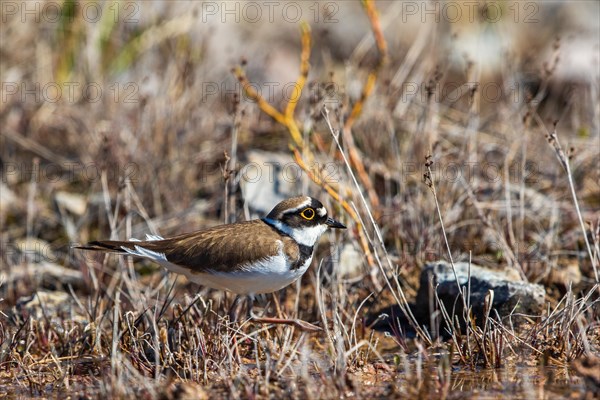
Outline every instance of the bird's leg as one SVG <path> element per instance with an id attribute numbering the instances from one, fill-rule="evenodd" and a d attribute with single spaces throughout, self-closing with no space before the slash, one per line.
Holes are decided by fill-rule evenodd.
<path id="1" fill-rule="evenodd" d="M 250 303 L 248 308 L 250 317 L 252 322 L 256 323 L 267 324 L 278 324 L 289 325 L 294 326 L 303 331 L 310 332 L 316 332 L 322 330 L 320 327 L 299 319 L 294 319 L 282 318 L 283 315 L 279 306 L 277 299 L 275 299 L 275 302 L 279 318 L 262 317 L 258 317 L 253 314 L 252 309 L 252 304 Z"/>
<path id="2" fill-rule="evenodd" d="M 273 291 L 272 295 L 277 313 L 278 317 L 281 318 L 285 318 L 282 312 L 280 305 L 278 293 L 274 292 Z"/>
<path id="3" fill-rule="evenodd" d="M 233 322 L 237 322 L 240 313 L 240 309 L 243 305 L 243 300 L 247 297 L 245 296 L 236 295 L 236 296 L 231 306 L 230 306 L 228 314 L 229 314 L 229 319 L 230 323 Z"/>
<path id="4" fill-rule="evenodd" d="M 254 295 L 251 294 L 246 296 L 246 310 L 247 316 L 250 320 L 254 320 L 255 316 L 253 312 Z"/>
<path id="5" fill-rule="evenodd" d="M 238 318 L 240 313 L 240 310 L 243 306 L 243 302 L 246 298 L 246 296 L 240 295 L 236 295 L 235 299 L 229 308 L 228 317 L 229 315 L 229 324 L 231 325 L 238 322 Z M 232 340 L 233 354 L 238 360 L 241 364 L 240 352 L 238 348 L 238 341 L 237 336 L 238 335 L 234 334 Z"/>

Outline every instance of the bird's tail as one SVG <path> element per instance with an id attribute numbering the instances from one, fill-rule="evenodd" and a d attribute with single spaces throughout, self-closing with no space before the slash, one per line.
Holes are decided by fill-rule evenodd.
<path id="1" fill-rule="evenodd" d="M 117 241 L 107 240 L 105 241 L 93 241 L 81 246 L 75 246 L 75 248 L 84 250 L 97 251 L 108 252 L 120 254 L 128 254 L 125 248 L 133 249 L 133 244 L 128 241 Z"/>

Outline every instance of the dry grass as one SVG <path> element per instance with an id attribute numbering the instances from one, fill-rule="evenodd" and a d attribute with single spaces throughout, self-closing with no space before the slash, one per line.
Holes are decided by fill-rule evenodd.
<path id="1" fill-rule="evenodd" d="M 129 10 L 123 2 L 119 18 L 105 18 L 93 25 L 65 2 L 60 23 L 5 12 L 2 25 L 0 129 L 1 157 L 0 390 L 15 398 L 46 397 L 241 398 L 455 398 L 515 396 L 531 398 L 594 398 L 600 386 L 595 370 L 600 356 L 599 262 L 600 247 L 599 76 L 573 77 L 559 68 L 569 57 L 570 30 L 557 23 L 536 24 L 482 21 L 418 25 L 412 36 L 395 24 L 408 2 L 374 4 L 368 1 L 363 6 L 339 4 L 341 23 L 267 24 L 199 24 L 207 10 L 197 3 L 177 2 L 164 14 L 159 3 Z M 256 148 L 290 154 L 304 171 L 300 185 L 323 200 L 331 212 L 350 226 L 347 232 L 328 235 L 320 245 L 312 267 L 299 284 L 259 299 L 255 312 L 273 316 L 279 312 L 321 325 L 322 333 L 309 335 L 289 326 L 262 326 L 227 320 L 232 295 L 200 288 L 149 263 L 119 257 L 91 255 L 72 250 L 72 245 L 101 237 L 139 237 L 148 232 L 167 235 L 250 217 L 239 187 L 247 152 Z M 483 322 L 470 315 L 469 288 L 462 291 L 463 314 L 433 303 L 435 326 L 425 327 L 410 314 L 422 265 L 437 259 L 468 261 L 493 268 L 508 266 L 528 281 L 545 285 L 547 308 L 518 326 L 488 306 Z M 453 31 L 451 42 L 489 30 L 504 39 L 507 27 L 517 32 L 502 61 L 474 60 L 431 39 Z M 301 97 L 290 102 L 277 90 L 252 93 L 249 82 L 293 83 Z M 372 329 L 382 308 L 398 305 L 403 315 L 391 315 L 387 333 Z M 341 260 L 349 247 L 361 254 L 357 270 L 348 272 Z M 103 90 L 94 102 L 79 91 L 82 87 Z M 492 84 L 505 90 L 498 98 L 485 91 Z M 55 88 L 62 88 L 62 99 L 49 102 Z M 71 83 L 77 83 L 72 100 L 66 94 Z M 344 26 L 363 30 L 356 38 Z M 137 23 L 125 17 L 134 9 Z"/>

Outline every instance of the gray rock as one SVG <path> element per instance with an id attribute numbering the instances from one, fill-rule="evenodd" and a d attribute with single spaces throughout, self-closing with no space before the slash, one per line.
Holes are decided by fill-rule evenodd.
<path id="1" fill-rule="evenodd" d="M 517 271 L 512 269 L 494 270 L 471 264 L 470 273 L 471 284 L 470 295 L 470 303 L 473 313 L 479 324 L 483 316 L 485 297 L 490 289 L 494 291 L 493 307 L 501 317 L 517 314 L 539 315 L 544 305 L 545 291 L 542 285 L 529 283 L 522 280 Z M 456 314 L 462 322 L 462 301 L 459 297 L 459 290 L 456 280 L 457 277 L 461 287 L 467 287 L 469 263 L 455 263 L 456 278 L 454 274 L 450 263 L 442 261 L 427 264 L 422 271 L 420 279 L 420 285 L 417 295 L 415 308 L 422 318 L 430 313 L 429 305 L 435 303 L 435 299 L 431 299 L 430 279 L 433 278 L 433 284 L 441 301 L 450 315 Z M 496 316 L 493 310 L 490 316 Z M 517 317 L 514 322 L 519 322 Z"/>
<path id="2" fill-rule="evenodd" d="M 301 195 L 309 195 L 317 186 L 313 184 L 308 173 L 302 169 L 289 153 L 253 150 L 246 153 L 246 162 L 240 166 L 238 177 L 243 197 L 252 216 L 263 216 L 270 211 L 277 203 L 290 197 Z M 340 187 L 340 192 L 344 192 L 345 188 L 341 185 L 344 180 L 342 174 L 343 168 L 334 161 L 317 158 L 311 161 L 305 161 L 310 172 L 326 183 Z"/>
<path id="3" fill-rule="evenodd" d="M 260 151 L 255 150 L 247 153 L 247 163 L 240 169 L 240 183 L 243 195 L 251 212 L 263 215 L 269 212 L 275 204 L 285 199 L 302 193 L 302 184 L 303 172 L 289 154 Z"/>

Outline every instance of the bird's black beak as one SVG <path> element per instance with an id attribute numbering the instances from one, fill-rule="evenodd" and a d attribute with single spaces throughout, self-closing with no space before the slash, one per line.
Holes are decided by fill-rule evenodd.
<path id="1" fill-rule="evenodd" d="M 330 217 L 328 217 L 325 223 L 331 228 L 346 229 L 346 226 L 339 222 L 335 220 Z"/>

